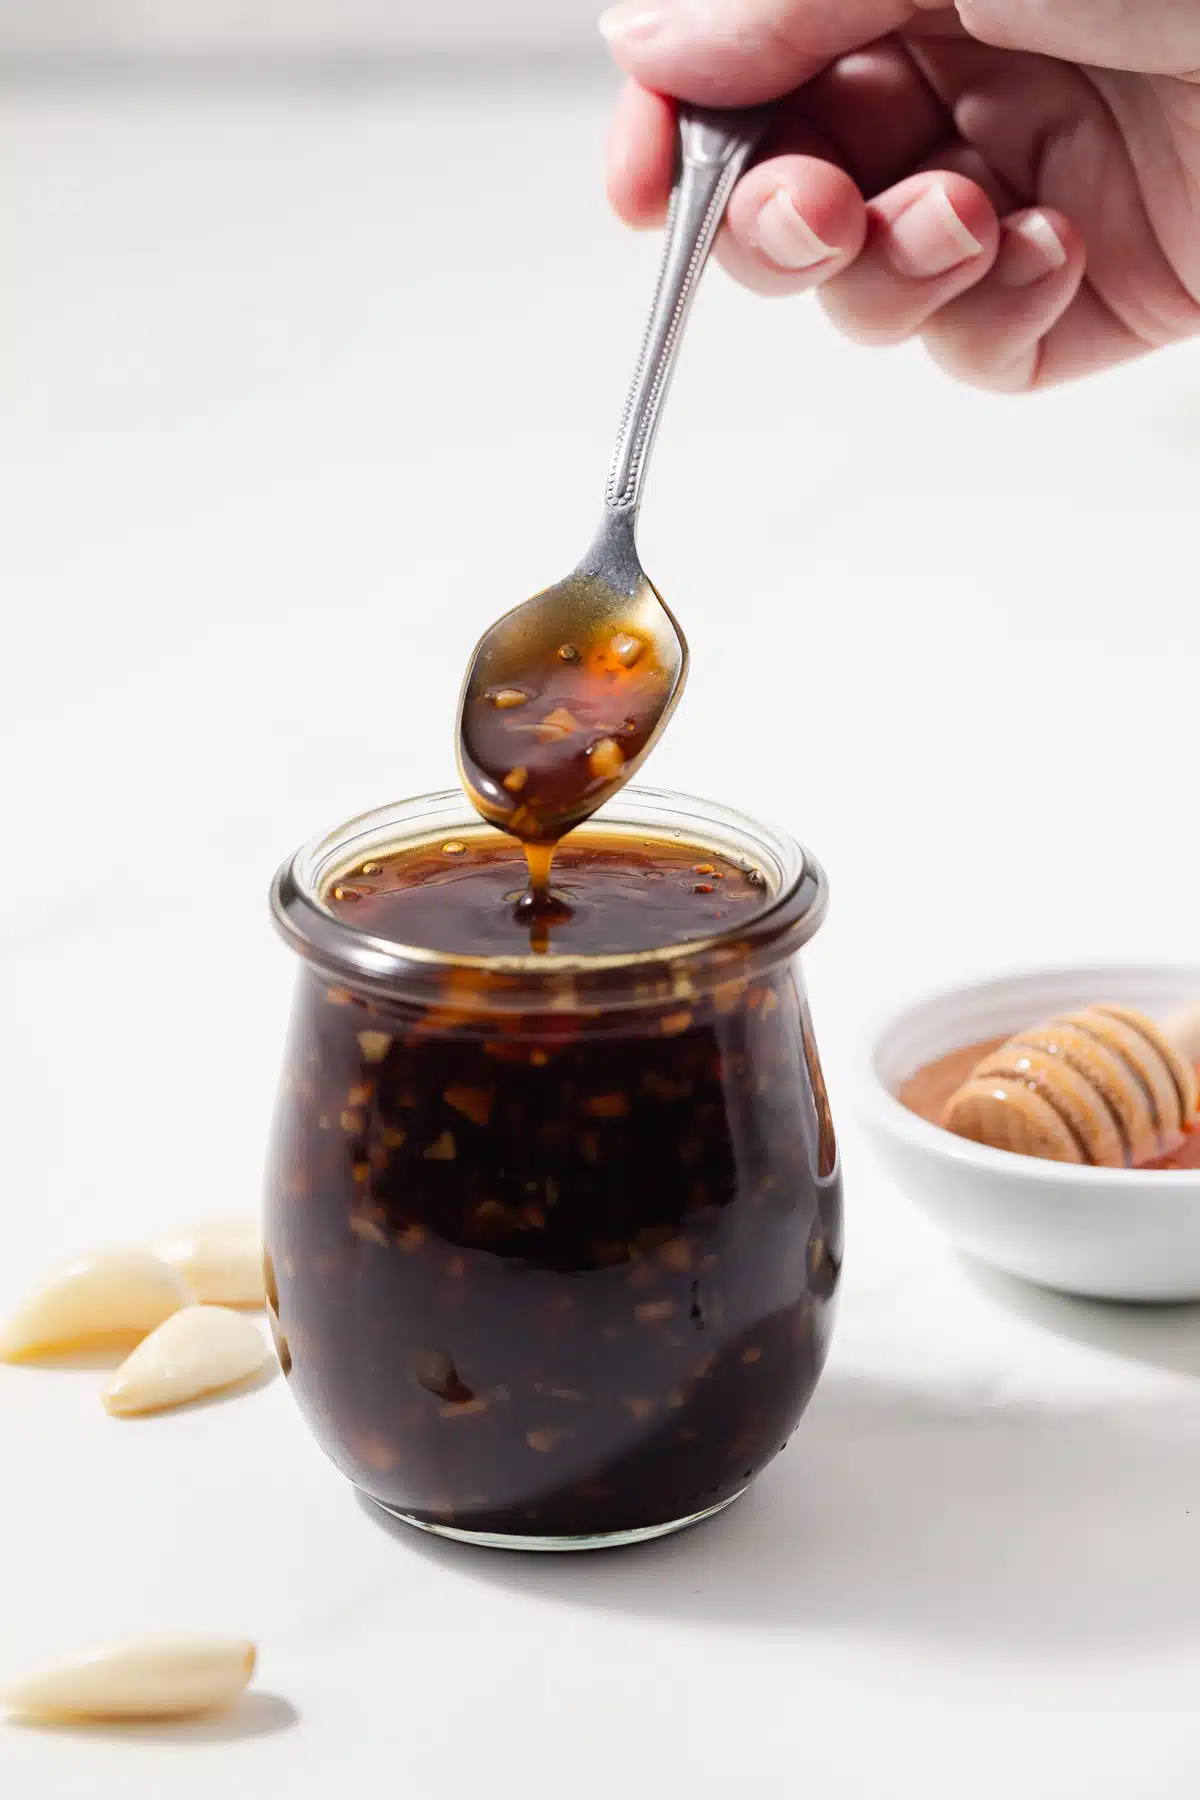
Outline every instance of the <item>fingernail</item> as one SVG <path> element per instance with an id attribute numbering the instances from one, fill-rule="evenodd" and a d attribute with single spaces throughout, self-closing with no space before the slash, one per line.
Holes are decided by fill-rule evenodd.
<path id="1" fill-rule="evenodd" d="M 763 205 L 757 214 L 752 241 L 774 265 L 787 271 L 803 271 L 834 259 L 839 255 L 838 249 L 823 242 L 799 212 L 787 190 L 780 186 Z"/>
<path id="2" fill-rule="evenodd" d="M 662 15 L 659 9 L 645 5 L 643 0 L 623 0 L 622 4 L 611 7 L 602 14 L 598 22 L 601 33 L 610 42 L 646 39 L 655 35 L 659 27 Z"/>
<path id="3" fill-rule="evenodd" d="M 1008 288 L 1021 288 L 1031 286 L 1065 266 L 1068 260 L 1068 252 L 1049 218 L 1041 211 L 1031 211 L 1004 222 L 1002 241 L 996 267 L 996 278 Z"/>
<path id="4" fill-rule="evenodd" d="M 887 255 L 900 273 L 913 279 L 926 280 L 947 273 L 982 252 L 983 247 L 958 217 L 944 185 L 935 184 L 904 210 L 890 225 L 885 240 Z"/>

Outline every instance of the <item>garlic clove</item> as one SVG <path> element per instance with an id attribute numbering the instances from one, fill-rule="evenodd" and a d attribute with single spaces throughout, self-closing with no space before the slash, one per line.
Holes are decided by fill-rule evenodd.
<path id="1" fill-rule="evenodd" d="M 251 1681 L 256 1661 L 256 1648 L 248 1639 L 176 1634 L 127 1640 L 89 1650 L 29 1673 L 0 1694 L 0 1700 L 10 1713 L 27 1719 L 54 1721 L 183 1717 L 230 1705 Z"/>
<path id="2" fill-rule="evenodd" d="M 241 1313 L 217 1306 L 194 1305 L 177 1312 L 146 1337 L 116 1370 L 101 1393 L 106 1410 L 115 1415 L 143 1414 L 174 1407 L 243 1382 L 259 1372 L 272 1360 L 272 1352 L 258 1325 Z"/>
<path id="3" fill-rule="evenodd" d="M 50 1274 L 0 1329 L 0 1360 L 16 1361 L 56 1351 L 135 1342 L 181 1308 L 190 1305 L 194 1297 L 182 1275 L 149 1252 L 141 1249 L 97 1249 L 77 1258 Z"/>
<path id="4" fill-rule="evenodd" d="M 181 1274 L 198 1301 L 227 1306 L 262 1306 L 265 1302 L 261 1232 L 256 1219 L 216 1219 L 181 1227 L 151 1242 L 147 1248 Z"/>

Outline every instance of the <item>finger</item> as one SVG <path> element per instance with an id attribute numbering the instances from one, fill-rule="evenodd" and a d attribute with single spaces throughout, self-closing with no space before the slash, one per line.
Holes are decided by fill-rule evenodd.
<path id="1" fill-rule="evenodd" d="M 771 295 L 793 294 L 816 286 L 845 269 L 859 253 L 867 235 L 866 205 L 857 187 L 843 169 L 813 156 L 791 155 L 773 159 L 752 169 L 735 191 L 716 253 L 730 274 L 757 293 Z"/>
<path id="2" fill-rule="evenodd" d="M 1041 56 L 995 55 L 963 41 L 934 44 L 925 39 L 914 51 L 934 86 L 952 108 L 961 133 L 1016 192 L 1067 212 L 1088 244 L 1088 284 L 1117 320 L 1148 346 L 1167 344 L 1193 334 L 1200 326 L 1200 298 L 1185 286 L 1180 274 L 1187 262 L 1190 239 L 1173 222 L 1177 210 L 1165 203 L 1173 176 L 1140 182 L 1120 126 L 1096 86 L 1080 70 Z"/>
<path id="3" fill-rule="evenodd" d="M 985 279 L 932 315 L 922 335 L 936 363 L 956 378 L 998 392 L 1021 393 L 1038 384 L 1044 341 L 1075 301 L 1085 274 L 1085 246 L 1079 233 L 1063 213 L 1046 208 L 1020 210 L 1002 221 L 999 249 L 993 267 Z"/>
<path id="4" fill-rule="evenodd" d="M 603 15 L 600 25 L 621 68 L 644 86 L 698 103 L 714 105 L 752 105 L 784 95 L 810 79 L 832 60 L 888 34 L 922 11 L 921 0 L 842 0 L 836 5 L 810 0 L 626 0 Z"/>
<path id="5" fill-rule="evenodd" d="M 829 281 L 822 291 L 822 303 L 835 325 L 857 342 L 880 345 L 900 343 L 915 333 L 943 306 L 985 278 L 995 260 L 999 239 L 999 224 L 994 208 L 981 189 L 957 174 L 915 175 L 870 203 L 868 210 L 869 231 L 865 251 L 840 275 Z"/>
<path id="6" fill-rule="evenodd" d="M 610 202 L 623 222 L 640 229 L 663 223 L 677 158 L 677 135 L 674 103 L 629 80 L 619 94 L 606 144 L 606 184 Z M 803 116 L 798 98 L 793 96 L 779 107 L 761 149 L 764 157 L 785 152 L 801 152 L 836 160 L 832 148 Z"/>
<path id="7" fill-rule="evenodd" d="M 1092 286 L 1089 278 L 1085 281 L 1072 305 L 1044 339 L 1033 383 L 1038 388 L 1048 387 L 1113 367 L 1147 353 L 1157 346 L 1133 331 L 1108 305 Z"/>
<path id="8" fill-rule="evenodd" d="M 669 101 L 628 81 L 619 95 L 607 141 L 606 156 L 606 188 L 611 205 L 624 222 L 641 230 L 662 223 L 673 177 L 676 152 L 675 110 Z"/>
<path id="9" fill-rule="evenodd" d="M 1079 68 L 1032 54 L 997 55 L 995 51 L 964 37 L 929 36 L 922 32 L 909 34 L 908 45 L 912 58 L 955 121 L 959 137 L 975 146 L 1017 191 L 1030 195 L 1038 190 L 1045 158 L 1055 139 L 1067 137 L 1111 116 L 1097 87 Z"/>
<path id="10" fill-rule="evenodd" d="M 1000 217 L 1019 208 L 1021 198 L 973 146 L 957 143 L 943 147 L 921 165 L 919 172 L 931 173 L 952 172 L 962 176 L 981 188 Z"/>
<path id="11" fill-rule="evenodd" d="M 892 39 L 840 58 L 805 87 L 798 99 L 805 118 L 820 131 L 865 193 L 877 193 L 924 164 L 943 145 L 957 135 L 949 112 L 898 40 Z"/>
<path id="12" fill-rule="evenodd" d="M 1192 0 L 1084 0 L 956 0 L 958 14 L 968 32 L 982 42 L 1004 48 L 1028 50 L 1068 61 L 1150 74 L 1188 74 L 1200 67 L 1200 11 Z"/>

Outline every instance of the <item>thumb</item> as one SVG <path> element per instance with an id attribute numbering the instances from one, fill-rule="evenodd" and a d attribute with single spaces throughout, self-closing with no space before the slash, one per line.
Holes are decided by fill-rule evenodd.
<path id="1" fill-rule="evenodd" d="M 831 61 L 905 25 L 922 12 L 946 4 L 943 0 L 796 0 L 624 0 L 604 14 L 599 25 L 621 67 L 642 86 L 701 105 L 753 105 L 783 96 L 810 79 Z"/>
<path id="2" fill-rule="evenodd" d="M 1194 0 L 1058 0 L 955 0 L 964 28 L 985 44 L 1027 50 L 1065 60 L 1078 60 L 1095 66 L 1149 74 L 1188 75 L 1200 68 L 1200 9 Z"/>
<path id="3" fill-rule="evenodd" d="M 947 0 L 624 0 L 604 14 L 599 24 L 622 68 L 642 86 L 699 104 L 750 105 L 777 98 L 808 81 L 831 61 L 909 24 L 923 14 L 950 11 Z M 963 30 L 984 44 L 1045 54 L 1059 59 L 1147 73 L 1188 75 L 1200 68 L 1200 9 L 1195 0 L 952 0 Z"/>

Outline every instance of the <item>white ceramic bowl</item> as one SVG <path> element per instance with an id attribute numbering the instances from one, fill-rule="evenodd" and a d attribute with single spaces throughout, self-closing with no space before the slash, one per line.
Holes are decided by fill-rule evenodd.
<path id="1" fill-rule="evenodd" d="M 896 1089 L 921 1066 L 970 1042 L 1005 1035 L 1061 1011 L 1108 1000 L 1128 1004 L 1161 1017 L 1200 996 L 1200 967 L 1127 964 L 1029 971 L 935 994 L 892 1016 L 869 1040 L 860 1082 L 860 1112 L 883 1161 L 918 1206 L 965 1252 L 1014 1275 L 1054 1289 L 1091 1297 L 1134 1302 L 1182 1302 L 1200 1299 L 1200 1171 L 1112 1170 L 1047 1162 L 974 1144 L 919 1119 L 895 1098 Z"/>

